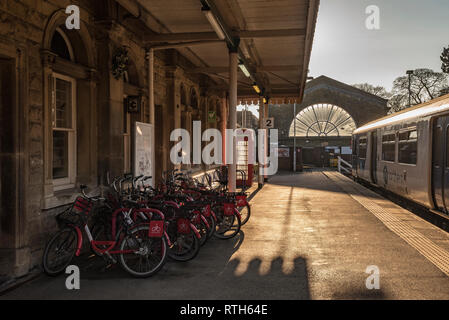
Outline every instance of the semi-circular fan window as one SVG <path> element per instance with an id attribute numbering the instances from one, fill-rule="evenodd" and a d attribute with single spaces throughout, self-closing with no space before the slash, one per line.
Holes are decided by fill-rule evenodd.
<path id="1" fill-rule="evenodd" d="M 346 111 L 339 107 L 331 104 L 316 104 L 311 106 L 307 107 L 297 114 L 295 121 L 292 122 L 289 135 L 294 137 L 294 123 L 296 127 L 296 137 L 315 137 L 338 136 L 351 136 L 353 131 L 356 129 L 356 125 L 353 119 Z"/>

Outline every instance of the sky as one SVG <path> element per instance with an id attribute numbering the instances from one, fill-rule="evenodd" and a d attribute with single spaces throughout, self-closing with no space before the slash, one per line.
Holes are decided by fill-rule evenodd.
<path id="1" fill-rule="evenodd" d="M 365 83 L 384 86 L 387 90 L 391 90 L 393 81 L 399 76 L 405 75 L 407 69 L 428 68 L 441 72 L 441 62 L 439 58 L 443 48 L 449 46 L 449 0 L 321 0 L 308 75 L 315 77 L 325 75 L 348 84 Z M 380 30 L 368 30 L 365 23 L 369 15 L 364 12 L 369 5 L 375 5 L 379 8 Z"/>
<path id="2" fill-rule="evenodd" d="M 350 85 L 361 83 L 369 83 L 373 85 L 380 85 L 390 91 L 394 80 L 398 77 L 404 75 L 408 69 L 429 68 L 441 73 L 441 64 L 440 55 L 444 47 L 449 46 L 449 0 L 321 0 L 309 68 L 309 75 L 315 77 L 325 75 Z M 369 15 L 365 11 L 370 4 L 379 7 L 380 30 L 369 30 L 366 26 L 366 21 Z M 257 107 L 251 105 L 249 109 L 258 117 Z M 243 110 L 241 105 L 237 110 Z"/>

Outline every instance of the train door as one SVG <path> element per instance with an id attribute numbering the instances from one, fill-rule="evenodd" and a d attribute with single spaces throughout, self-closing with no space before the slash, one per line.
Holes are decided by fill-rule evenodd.
<path id="1" fill-rule="evenodd" d="M 445 142 L 443 143 L 445 144 L 440 146 L 441 151 L 444 155 L 444 159 L 443 180 L 443 190 L 444 202 L 446 210 L 447 213 L 449 209 L 449 117 L 445 117 L 447 121 L 446 122 L 444 128 Z"/>
<path id="2" fill-rule="evenodd" d="M 446 152 L 444 152 L 444 147 L 447 139 L 445 130 L 444 130 L 447 126 L 449 117 L 440 117 L 436 119 L 433 126 L 432 161 L 432 193 L 436 208 L 443 210 L 446 208 L 444 201 L 445 196 L 444 195 L 444 176 L 448 175 L 445 174 Z"/>
<path id="3" fill-rule="evenodd" d="M 371 161 L 370 165 L 371 169 L 371 177 L 373 184 L 377 184 L 377 136 L 377 131 L 373 131 L 371 134 Z"/>

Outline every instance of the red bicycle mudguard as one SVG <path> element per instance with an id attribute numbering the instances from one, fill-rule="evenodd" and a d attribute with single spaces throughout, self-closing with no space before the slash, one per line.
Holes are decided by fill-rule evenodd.
<path id="1" fill-rule="evenodd" d="M 217 221 L 217 218 L 215 213 L 212 209 L 211 212 L 211 214 L 214 220 Z"/>
<path id="2" fill-rule="evenodd" d="M 190 226 L 191 230 L 193 230 L 197 238 L 200 239 L 201 237 L 201 236 L 197 228 L 191 223 L 190 222 Z"/>
<path id="3" fill-rule="evenodd" d="M 172 245 L 172 243 L 166 231 L 164 231 L 164 235 L 167 241 L 168 246 L 171 247 Z"/>
<path id="4" fill-rule="evenodd" d="M 78 257 L 81 251 L 83 239 L 82 236 L 82 233 L 78 226 L 72 225 L 68 225 L 76 230 L 78 238 L 77 243 L 77 249 L 75 255 Z"/>
<path id="5" fill-rule="evenodd" d="M 200 213 L 200 217 L 204 224 L 206 225 L 207 229 L 210 229 L 210 227 L 209 223 L 208 223 L 206 218 L 202 215 Z"/>

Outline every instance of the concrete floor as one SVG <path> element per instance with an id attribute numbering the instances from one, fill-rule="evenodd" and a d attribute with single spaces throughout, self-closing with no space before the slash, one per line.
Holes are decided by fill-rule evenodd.
<path id="1" fill-rule="evenodd" d="M 151 278 L 142 280 L 131 278 L 117 266 L 104 272 L 94 263 L 80 262 L 81 276 L 81 290 L 65 290 L 65 276 L 50 278 L 44 275 L 0 297 L 0 299 L 187 299 L 449 299 L 449 277 L 430 261 L 391 230 L 380 220 L 345 191 L 337 180 L 327 177 L 339 173 L 310 172 L 296 175 L 287 174 L 274 176 L 252 199 L 252 217 L 239 235 L 233 240 L 212 240 L 203 247 L 198 257 L 193 261 L 186 263 L 168 262 L 160 273 Z M 431 225 L 405 210 L 345 178 L 345 182 L 363 191 L 364 195 L 399 218 L 444 250 L 449 251 L 449 234 Z M 376 265 L 380 271 L 380 289 L 368 290 L 365 284 L 368 274 L 364 272 L 369 265 Z"/>

